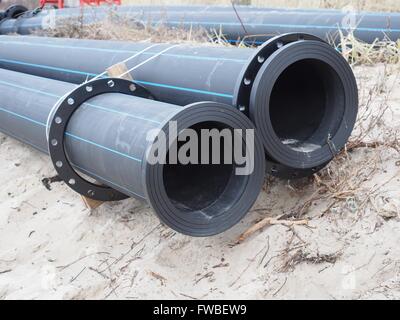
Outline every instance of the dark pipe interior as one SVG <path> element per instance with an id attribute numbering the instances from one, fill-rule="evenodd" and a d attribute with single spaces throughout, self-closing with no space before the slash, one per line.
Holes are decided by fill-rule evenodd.
<path id="1" fill-rule="evenodd" d="M 165 189 L 167 194 L 174 206 L 180 210 L 187 211 L 195 211 L 200 210 L 208 215 L 215 215 L 229 208 L 237 199 L 237 194 L 240 194 L 243 186 L 244 177 L 235 175 L 235 164 L 224 164 L 223 149 L 224 141 L 222 138 L 220 151 L 221 153 L 221 164 L 211 164 L 211 159 L 209 164 L 189 164 L 185 165 L 179 164 L 168 164 L 164 165 L 163 170 L 163 177 Z M 216 122 L 204 122 L 191 127 L 198 133 L 199 141 L 199 153 L 198 163 L 200 163 L 201 129 L 210 129 L 214 128 L 221 130 L 228 127 Z M 210 143 L 210 159 L 212 155 L 211 141 Z M 180 142 L 179 147 L 186 142 Z"/>
<path id="2" fill-rule="evenodd" d="M 282 143 L 295 150 L 300 151 L 312 151 L 322 146 L 326 141 L 328 134 L 333 135 L 337 129 L 344 109 L 344 91 L 340 78 L 332 67 L 323 61 L 312 59 L 301 60 L 291 65 L 282 72 L 275 84 L 270 99 L 270 117 L 273 128 Z"/>

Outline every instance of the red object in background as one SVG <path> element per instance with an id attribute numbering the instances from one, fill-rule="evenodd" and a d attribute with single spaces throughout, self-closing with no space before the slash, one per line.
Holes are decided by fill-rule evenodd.
<path id="1" fill-rule="evenodd" d="M 103 3 L 107 3 L 112 4 L 121 5 L 121 0 L 80 0 L 80 6 L 89 5 L 96 5 L 98 6 Z M 41 7 L 42 7 L 47 4 L 51 4 L 55 5 L 59 8 L 64 8 L 64 0 L 40 0 L 39 2 Z"/>
<path id="2" fill-rule="evenodd" d="M 99 6 L 100 4 L 105 3 L 112 4 L 121 5 L 121 0 L 80 0 L 80 5 L 82 6 L 86 4 L 89 5 L 95 5 Z"/>
<path id="3" fill-rule="evenodd" d="M 51 4 L 55 5 L 59 8 L 64 8 L 64 0 L 40 0 L 40 6 L 42 7 L 46 5 L 47 4 Z"/>

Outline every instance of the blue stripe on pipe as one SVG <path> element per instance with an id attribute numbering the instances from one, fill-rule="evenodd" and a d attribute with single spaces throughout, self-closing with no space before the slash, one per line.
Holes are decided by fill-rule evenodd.
<path id="1" fill-rule="evenodd" d="M 94 77 L 98 74 L 84 72 L 76 70 L 67 69 L 58 67 L 46 66 L 46 69 L 56 71 L 61 71 L 63 72 L 77 74 L 87 76 L 92 76 Z M 39 64 L 28 63 L 20 61 L 7 59 L 0 59 L 1 62 L 5 62 L 8 63 L 21 65 L 33 67 L 37 67 L 39 68 L 43 66 Z"/>
<path id="2" fill-rule="evenodd" d="M 75 135 L 68 132 L 65 132 L 65 135 L 70 137 L 76 140 L 84 142 L 97 147 L 104 150 L 108 151 L 115 154 L 120 155 L 127 158 L 138 162 L 142 162 L 141 160 L 137 158 L 126 154 L 107 147 L 106 147 L 102 145 Z"/>
<path id="3" fill-rule="evenodd" d="M 346 30 L 346 28 L 341 28 L 338 26 L 311 25 L 293 24 L 277 24 L 255 23 L 248 23 L 244 22 L 243 25 L 250 27 L 255 27 L 259 26 L 264 27 L 290 28 L 311 29 L 319 29 L 330 30 L 335 29 Z M 163 22 L 166 24 L 183 25 L 208 25 L 231 26 L 241 26 L 241 23 L 231 22 L 219 22 L 215 21 L 213 22 L 191 21 L 169 21 L 167 20 Z M 380 32 L 384 33 L 391 32 L 400 32 L 400 29 L 380 28 L 358 27 L 353 29 L 354 31 L 371 32 Z M 39 25 L 33 24 L 31 25 L 25 24 L 25 27 L 40 27 Z M 154 22 L 151 24 L 155 25 L 159 24 L 159 22 Z M 6 28 L 13 29 L 13 26 L 5 27 Z M 100 49 L 103 50 L 111 50 L 109 49 Z"/>
<path id="4" fill-rule="evenodd" d="M 24 90 L 41 94 L 55 98 L 59 98 L 62 97 L 54 94 L 39 90 L 30 88 L 28 87 L 21 86 L 14 83 L 9 82 L 0 80 L 0 84 L 1 84 L 12 87 Z"/>
<path id="5" fill-rule="evenodd" d="M 101 106 L 90 103 L 85 103 L 82 105 L 90 106 L 90 107 L 109 112 L 138 119 L 147 121 L 152 122 L 157 124 L 161 124 L 161 122 L 146 118 L 119 111 L 111 109 Z M 1 84 L 17 88 L 24 90 L 33 92 L 49 96 L 57 99 L 61 98 L 61 96 L 50 93 L 43 91 L 22 86 L 12 83 L 0 80 L 0 84 Z"/>
<path id="6" fill-rule="evenodd" d="M 102 52 L 117 53 L 123 53 L 136 54 L 142 51 L 137 51 L 117 49 L 112 49 L 91 47 L 73 46 L 65 45 L 61 45 L 42 43 L 36 43 L 17 41 L 13 41 L 5 40 L 7 41 L 0 40 L 0 43 L 5 44 L 14 44 L 26 46 L 28 45 L 30 46 L 49 47 L 53 48 L 70 49 L 74 49 L 96 51 Z M 198 60 L 215 61 L 219 62 L 220 61 L 240 63 L 246 63 L 248 59 L 219 58 L 204 56 L 190 55 L 176 54 L 168 53 L 164 53 L 160 56 L 165 56 L 172 57 Z M 147 51 L 142 53 L 142 55 L 148 55 L 152 56 L 158 54 L 158 52 Z"/>
<path id="7" fill-rule="evenodd" d="M 264 43 L 265 41 L 246 40 L 235 40 L 225 39 L 227 40 L 223 40 L 229 43 L 238 44 L 242 43 L 250 45 L 255 44 L 256 44 L 260 45 Z"/>
<path id="8" fill-rule="evenodd" d="M 71 165 L 77 169 L 96 178 L 100 179 L 125 191 L 129 194 L 130 193 L 131 193 L 143 199 L 147 199 L 145 197 L 130 190 L 114 182 L 110 181 L 109 180 L 94 173 L 75 164 L 75 163 L 71 162 Z M 9 136 L 14 138 L 15 139 L 22 141 L 23 143 L 28 145 L 43 152 L 44 153 L 48 154 L 48 150 L 34 145 L 30 142 L 24 139 L 13 134 L 2 128 L 0 128 L 0 132 L 2 132 Z"/>
<path id="9" fill-rule="evenodd" d="M 137 158 L 121 152 L 115 150 L 89 140 L 80 137 L 75 135 L 68 132 L 65 132 L 65 136 L 66 135 L 76 140 L 84 142 L 92 145 L 102 149 L 113 153 L 124 157 L 141 163 L 142 162 L 141 160 Z M 46 127 L 46 124 L 33 119 L 28 117 L 14 112 L 0 107 L 0 111 L 7 113 L 30 122 L 43 127 Z"/>
<path id="10" fill-rule="evenodd" d="M 152 86 L 165 88 L 196 93 L 199 93 L 207 95 L 219 96 L 220 97 L 232 99 L 234 95 L 228 94 L 220 93 L 209 91 L 195 89 L 175 86 L 157 83 L 152 82 L 135 80 L 135 82 Z M 96 76 L 96 74 L 88 73 L 80 71 L 68 69 L 49 66 L 45 65 L 29 63 L 13 60 L 4 59 L 0 59 L 0 62 L 12 63 L 13 64 L 24 65 L 33 67 L 58 71 L 83 75 L 90 76 Z"/>
<path id="11" fill-rule="evenodd" d="M 233 95 L 220 93 L 208 91 L 201 90 L 188 88 L 174 86 L 172 85 L 159 84 L 151 82 L 143 81 L 136 80 L 137 83 L 147 85 L 160 87 L 172 89 L 177 90 L 203 94 L 208 95 L 218 96 L 220 97 L 233 99 Z"/>
<path id="12" fill-rule="evenodd" d="M 1 107 L 0 106 L 0 111 L 2 111 L 10 114 L 16 117 L 26 120 L 30 122 L 41 126 L 46 127 L 46 124 L 43 123 L 30 118 L 19 114 L 9 110 L 5 109 Z"/>
<path id="13" fill-rule="evenodd" d="M 331 15 L 346 14 L 350 13 L 359 15 L 363 17 L 366 16 L 383 16 L 388 18 L 400 15 L 400 13 L 393 12 L 369 11 L 361 11 L 357 10 L 351 11 L 336 9 L 316 8 L 309 9 L 284 8 L 280 7 L 274 8 L 266 8 L 261 11 L 257 7 L 247 8 L 243 12 L 242 9 L 239 5 L 236 10 L 241 14 L 259 14 L 261 15 L 267 13 L 282 14 L 293 13 L 305 15 L 315 15 L 316 12 L 324 16 Z M 211 8 L 199 10 L 199 8 L 192 8 L 188 10 L 156 10 L 147 12 L 150 14 L 182 14 L 188 15 L 193 14 L 204 13 L 209 14 L 234 13 L 233 9 L 229 7 L 233 11 L 212 11 L 212 6 Z M 139 8 L 135 10 L 128 9 L 128 12 L 116 12 L 117 15 L 128 15 L 146 12 L 147 9 Z M 81 13 L 64 14 L 56 10 L 55 14 L 57 18 L 74 17 L 81 17 Z M 42 17 L 50 14 L 48 10 L 43 10 L 38 17 L 42 18 Z M 106 12 L 95 13 L 93 12 L 86 12 L 86 14 L 91 14 L 97 16 L 106 14 Z"/>
<path id="14" fill-rule="evenodd" d="M 243 25 L 251 27 L 255 26 L 259 26 L 285 28 L 299 28 L 330 29 L 347 30 L 347 28 L 341 28 L 337 25 L 329 26 L 319 25 L 287 24 L 278 24 L 256 23 L 249 23 L 243 22 Z M 225 26 L 223 25 L 232 26 L 242 26 L 242 23 L 234 22 L 220 22 L 214 21 L 210 22 L 196 21 L 180 21 L 170 20 L 172 21 L 165 20 L 164 23 L 169 24 L 173 24 L 177 25 L 182 24 L 187 25 L 191 25 L 195 24 L 200 25 L 216 25 Z M 400 32 L 400 29 L 394 28 L 395 29 L 387 28 L 377 28 L 361 27 L 357 27 L 353 29 L 353 31 L 380 32 Z M 154 22 L 151 24 L 155 25 L 159 24 L 159 22 Z M 109 49 L 103 49 L 99 48 L 99 50 L 111 50 Z M 37 26 L 36 24 L 31 26 Z M 85 47 L 80 48 L 84 49 Z"/>
<path id="15" fill-rule="evenodd" d="M 275 24 L 253 23 L 245 23 L 244 21 L 243 25 L 246 26 L 252 27 L 255 26 L 276 27 L 283 28 L 290 28 L 313 29 L 323 29 L 327 30 L 328 29 L 333 30 L 331 29 L 343 30 L 347 31 L 347 28 L 341 28 L 338 25 L 334 26 L 312 25 L 290 24 Z M 223 22 L 210 22 L 188 21 L 189 22 L 181 21 L 166 21 L 165 24 L 185 24 L 218 25 L 238 26 L 242 25 L 241 23 L 231 22 L 227 23 Z M 362 31 L 383 32 L 400 32 L 400 29 L 380 28 L 357 27 L 351 30 L 354 31 Z"/>
<path id="16" fill-rule="evenodd" d="M 124 116 L 125 116 L 142 120 L 154 123 L 158 125 L 162 123 L 161 122 L 143 117 L 138 116 L 134 115 L 124 112 L 114 110 L 110 109 L 100 106 L 89 103 L 85 103 L 82 105 L 86 105 L 96 109 L 103 110 L 107 112 L 110 112 Z"/>

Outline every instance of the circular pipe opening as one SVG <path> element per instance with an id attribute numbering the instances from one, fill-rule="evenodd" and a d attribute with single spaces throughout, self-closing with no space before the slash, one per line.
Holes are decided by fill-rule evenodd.
<path id="1" fill-rule="evenodd" d="M 150 164 L 147 160 L 145 179 L 145 193 L 149 203 L 162 221 L 173 229 L 181 233 L 193 236 L 209 236 L 218 234 L 232 227 L 240 221 L 247 213 L 256 200 L 263 184 L 265 169 L 265 155 L 259 138 L 251 121 L 239 111 L 227 105 L 213 102 L 201 102 L 192 104 L 181 109 L 169 122 L 165 123 L 162 129 L 168 139 L 166 159 L 163 163 Z M 177 139 L 176 149 L 182 154 L 184 149 L 189 159 L 188 137 L 197 136 L 197 153 L 188 160 L 182 162 L 182 158 L 178 156 L 177 161 L 170 161 L 170 154 L 176 153 L 174 143 Z M 240 145 L 243 158 L 239 160 L 230 144 L 234 138 Z M 159 134 L 148 150 L 147 159 L 159 149 L 155 146 L 159 144 Z M 177 128 L 176 132 L 180 133 L 178 140 L 170 127 L 171 121 L 176 121 Z M 249 143 L 246 129 L 252 130 L 254 142 Z M 208 153 L 205 157 L 205 147 L 203 143 L 208 140 Z M 192 129 L 192 135 L 182 135 L 188 129 Z M 210 135 L 209 130 L 213 130 L 218 136 Z M 244 167 L 251 168 L 246 173 L 242 172 Z M 212 139 L 219 141 L 219 145 L 212 143 Z"/>
<path id="2" fill-rule="evenodd" d="M 274 131 L 277 136 L 285 146 L 295 151 L 304 152 L 312 152 L 326 144 L 328 135 L 334 135 L 338 129 L 341 119 L 340 115 L 344 114 L 344 99 L 338 99 L 338 97 L 344 97 L 344 89 L 340 78 L 333 68 L 328 64 L 320 60 L 314 59 L 305 59 L 296 62 L 288 66 L 279 76 L 273 87 L 270 97 L 269 107 L 270 119 Z"/>
<path id="3" fill-rule="evenodd" d="M 343 148 L 349 137 L 355 124 L 358 108 L 358 96 L 356 80 L 348 63 L 338 52 L 326 43 L 313 40 L 303 40 L 286 44 L 272 53 L 264 63 L 258 72 L 251 90 L 249 114 L 260 133 L 267 157 L 272 162 L 283 166 L 291 170 L 307 170 L 318 167 L 328 162 Z"/>
<path id="4" fill-rule="evenodd" d="M 190 212 L 193 211 L 202 211 L 203 218 L 208 220 L 207 216 L 214 216 L 221 213 L 221 208 L 229 209 L 233 205 L 232 200 L 236 198 L 243 190 L 243 186 L 244 176 L 235 175 L 236 164 L 232 163 L 225 164 L 224 149 L 223 147 L 225 142 L 224 138 L 221 139 L 220 147 L 218 151 L 213 149 L 210 143 L 208 164 L 202 164 L 201 154 L 203 155 L 200 149 L 204 139 L 201 133 L 202 130 L 215 130 L 220 134 L 222 130 L 227 129 L 232 133 L 232 128 L 220 123 L 209 121 L 196 124 L 188 129 L 194 130 L 199 138 L 198 144 L 197 163 L 181 164 L 165 164 L 163 168 L 163 180 L 165 189 L 170 201 L 178 210 Z M 213 164 L 212 160 L 216 154 L 218 152 L 221 156 L 219 164 Z M 180 141 L 178 145 L 178 151 L 187 141 Z M 169 152 L 166 157 L 169 158 Z"/>

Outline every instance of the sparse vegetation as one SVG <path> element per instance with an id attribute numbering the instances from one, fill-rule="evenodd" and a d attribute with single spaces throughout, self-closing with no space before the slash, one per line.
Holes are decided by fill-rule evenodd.
<path id="1" fill-rule="evenodd" d="M 397 0 L 378 0 L 380 1 L 372 0 L 248 0 L 234 0 L 234 3 L 241 4 L 250 4 L 254 6 L 273 7 L 307 8 L 330 8 L 339 9 L 352 7 L 352 8 L 360 10 L 387 11 L 400 11 L 400 2 Z M 155 4 L 153 5 L 161 4 L 166 5 L 181 4 L 188 4 L 229 5 L 231 4 L 231 0 L 125 0 L 124 4 Z"/>
<path id="2" fill-rule="evenodd" d="M 89 24 L 83 24 L 82 17 L 74 19 L 69 19 L 58 23 L 57 27 L 51 29 L 35 31 L 35 34 L 44 36 L 78 38 L 105 40 L 149 41 L 154 42 L 170 42 L 177 43 L 188 42 L 230 46 L 221 30 L 214 30 L 211 32 L 197 28 L 190 29 L 188 30 L 180 27 L 170 28 L 162 24 L 159 24 L 155 26 L 150 23 L 144 24 L 133 19 L 119 16 L 112 11 L 104 20 Z M 353 34 L 345 35 L 340 32 L 339 36 L 339 40 L 337 44 L 332 40 L 332 44 L 348 60 L 351 65 L 383 63 L 395 64 L 400 63 L 400 39 L 397 42 L 389 40 L 376 40 L 371 44 L 363 42 L 355 38 Z M 248 47 L 245 43 L 246 39 L 242 39 L 237 47 Z"/>
<path id="3" fill-rule="evenodd" d="M 397 42 L 389 40 L 376 40 L 371 44 L 360 41 L 352 34 L 346 36 L 340 33 L 340 40 L 336 47 L 349 62 L 351 65 L 364 64 L 386 63 L 393 64 L 400 63 L 400 38 Z"/>
<path id="4" fill-rule="evenodd" d="M 334 0 L 234 0 L 234 4 L 249 5 L 267 7 L 313 8 L 349 9 L 352 8 L 356 10 L 387 11 L 400 11 L 400 2 L 397 0 Z M 216 5 L 231 5 L 231 0 L 123 0 L 123 4 L 141 5 L 143 4 L 160 5 L 199 4 Z M 0 3 L 0 9 L 1 9 L 15 3 L 23 4 L 24 5 L 31 9 L 38 6 L 38 0 L 2 0 Z M 66 0 L 70 3 L 74 3 L 74 0 Z M 79 1 L 75 0 L 76 5 Z"/>
<path id="5" fill-rule="evenodd" d="M 177 43 L 186 42 L 208 42 L 209 38 L 206 32 L 201 30 L 186 30 L 179 28 L 167 28 L 162 25 L 155 26 L 145 25 L 137 21 L 120 17 L 110 13 L 110 15 L 104 20 L 90 24 L 83 25 L 82 18 L 70 19 L 60 22 L 57 27 L 45 30 L 38 30 L 34 34 L 53 37 L 63 37 L 85 39 L 110 40 L 150 41 L 153 42 L 173 42 Z"/>

